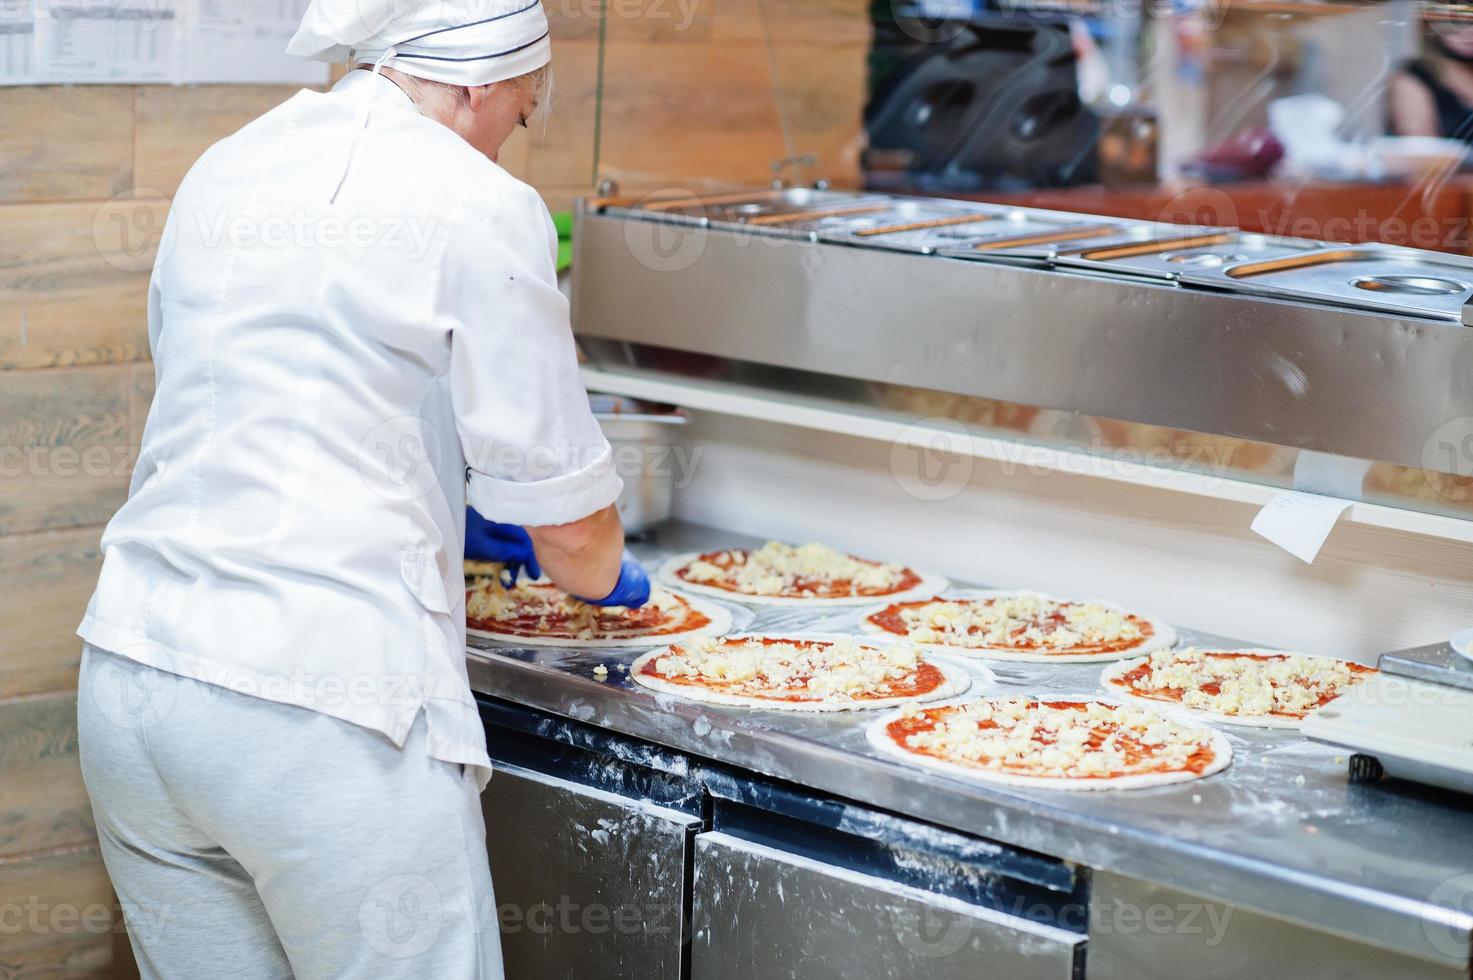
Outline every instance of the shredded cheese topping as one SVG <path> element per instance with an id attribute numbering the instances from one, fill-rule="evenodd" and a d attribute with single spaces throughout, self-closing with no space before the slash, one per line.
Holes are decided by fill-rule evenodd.
<path id="1" fill-rule="evenodd" d="M 776 694 L 826 702 L 850 701 L 889 693 L 894 683 L 911 679 L 922 662 L 920 653 L 912 646 L 901 644 L 883 646 L 865 645 L 851 639 L 830 641 L 752 640 L 743 642 L 708 638 L 678 644 L 652 662 L 656 672 L 668 678 L 692 678 L 716 683 L 724 692 L 759 697 Z"/>
<path id="2" fill-rule="evenodd" d="M 1226 656 L 1233 651 L 1208 651 L 1190 648 L 1153 653 L 1149 659 L 1150 673 L 1131 684 L 1131 689 L 1144 694 L 1163 689 L 1181 691 L 1181 703 L 1188 707 L 1226 715 L 1259 716 L 1278 714 L 1301 716 L 1369 676 L 1367 672 L 1354 672 L 1347 663 L 1330 658 L 1293 654 L 1254 653 L 1250 656 Z M 1217 694 L 1202 689 L 1209 686 L 1217 688 Z"/>
<path id="3" fill-rule="evenodd" d="M 942 600 L 903 609 L 900 615 L 907 628 L 907 638 L 917 642 L 979 648 L 1028 647 L 1060 652 L 1078 647 L 1140 640 L 1145 637 L 1139 625 L 1118 609 L 1098 603 L 1059 602 L 1040 596 L 1026 594 L 978 600 Z"/>
<path id="4" fill-rule="evenodd" d="M 1147 708 L 1090 701 L 1081 709 L 1057 708 L 1024 698 L 978 700 L 958 707 L 926 710 L 909 704 L 901 712 L 901 718 L 914 718 L 923 713 L 938 720 L 932 728 L 908 734 L 899 740 L 905 747 L 988 770 L 1005 771 L 1043 777 L 1096 778 L 1181 770 L 1212 740 L 1210 732 L 1169 721 Z"/>
<path id="5" fill-rule="evenodd" d="M 736 549 L 723 553 L 720 563 L 697 558 L 682 570 L 683 577 L 692 582 L 729 584 L 744 593 L 770 596 L 810 591 L 798 588 L 801 582 L 851 582 L 856 591 L 882 591 L 895 588 L 903 581 L 906 571 L 904 566 L 894 563 L 874 563 L 841 553 L 820 543 L 812 542 L 797 547 L 771 540 L 757 550 Z"/>
<path id="6" fill-rule="evenodd" d="M 504 621 L 536 618 L 535 628 L 540 631 L 557 633 L 580 639 L 593 639 L 612 635 L 607 620 L 610 615 L 617 615 L 621 607 L 600 607 L 587 604 L 554 587 L 545 579 L 534 582 L 520 581 L 510 589 L 504 586 L 498 564 L 466 562 L 466 574 L 476 576 L 470 587 L 467 598 L 467 617 L 473 620 Z M 677 613 L 684 605 L 678 597 L 663 589 L 653 588 L 646 608 L 653 606 L 662 613 Z M 604 624 L 599 623 L 600 614 L 605 618 Z"/>

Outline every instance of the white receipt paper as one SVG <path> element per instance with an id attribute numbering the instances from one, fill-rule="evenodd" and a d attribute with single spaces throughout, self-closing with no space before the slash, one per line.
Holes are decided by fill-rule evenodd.
<path id="1" fill-rule="evenodd" d="M 1256 516 L 1251 526 L 1252 530 L 1306 563 L 1312 563 L 1326 540 L 1338 518 L 1351 506 L 1351 501 L 1318 494 L 1293 491 L 1287 491 L 1269 501 Z"/>

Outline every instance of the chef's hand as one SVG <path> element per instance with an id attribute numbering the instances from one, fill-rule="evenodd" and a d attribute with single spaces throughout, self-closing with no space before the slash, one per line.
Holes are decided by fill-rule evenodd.
<path id="1" fill-rule="evenodd" d="M 530 536 L 523 528 L 513 525 L 491 522 L 480 516 L 473 508 L 466 507 L 465 559 L 503 564 L 503 582 L 509 588 L 513 586 L 523 571 L 533 580 L 543 577 Z"/>
<path id="2" fill-rule="evenodd" d="M 619 578 L 609 595 L 601 599 L 589 599 L 579 597 L 581 601 L 597 606 L 615 606 L 637 608 L 644 605 L 650 598 L 651 586 L 648 576 L 644 569 L 632 556 L 625 552 L 621 561 Z"/>

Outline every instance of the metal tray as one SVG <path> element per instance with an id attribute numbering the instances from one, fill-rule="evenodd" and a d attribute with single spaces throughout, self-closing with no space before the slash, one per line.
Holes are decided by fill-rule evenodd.
<path id="1" fill-rule="evenodd" d="M 1464 303 L 1473 295 L 1473 258 L 1380 245 L 1362 245 L 1326 248 L 1229 266 L 1218 276 L 1185 278 L 1194 284 L 1221 286 L 1274 298 L 1302 300 L 1460 322 Z"/>
<path id="2" fill-rule="evenodd" d="M 804 226 L 821 240 L 835 243 L 931 254 L 938 246 L 1009 233 L 1016 228 L 1018 210 L 999 206 L 921 198 L 892 199 L 892 207 L 884 211 L 860 215 L 831 216 Z"/>
<path id="3" fill-rule="evenodd" d="M 1031 264 L 1052 265 L 1064 250 L 1148 241 L 1161 236 L 1169 226 L 1104 216 L 1050 212 L 1023 212 L 1015 224 L 1003 233 L 979 238 L 937 251 L 952 257 L 986 261 L 1020 261 Z"/>
<path id="4" fill-rule="evenodd" d="M 889 209 L 892 200 L 880 195 L 799 187 L 768 191 L 752 190 L 647 200 L 636 203 L 609 204 L 605 209 L 607 213 L 636 215 L 655 218 L 662 217 L 675 221 L 762 227 L 780 231 L 822 218 L 846 215 L 878 213 Z"/>
<path id="5" fill-rule="evenodd" d="M 1325 243 L 1239 232 L 1233 229 L 1170 226 L 1168 235 L 1136 243 L 1092 243 L 1084 247 L 1076 246 L 1061 250 L 1054 262 L 1061 268 L 1080 269 L 1114 275 L 1136 276 L 1173 281 L 1194 282 L 1205 285 L 1214 272 L 1238 264 L 1296 254 L 1326 247 Z M 1220 277 L 1210 284 L 1220 287 L 1225 284 Z"/>

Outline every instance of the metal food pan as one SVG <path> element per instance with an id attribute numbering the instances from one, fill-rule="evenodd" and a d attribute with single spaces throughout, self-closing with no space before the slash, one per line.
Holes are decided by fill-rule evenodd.
<path id="1" fill-rule="evenodd" d="M 1092 215 L 1054 213 L 1041 217 L 1030 215 L 1006 232 L 956 243 L 938 251 L 949 256 L 973 260 L 1017 262 L 1050 266 L 1064 250 L 1088 246 L 1092 247 L 1139 242 L 1159 236 L 1158 226 L 1154 223 L 1109 218 Z"/>
<path id="2" fill-rule="evenodd" d="M 991 205 L 923 198 L 894 198 L 886 210 L 864 214 L 833 215 L 799 226 L 824 241 L 860 246 L 929 253 L 935 250 L 935 243 L 938 239 L 951 242 L 954 236 L 969 237 L 1000 233 L 1012 227 L 1013 209 Z"/>
<path id="3" fill-rule="evenodd" d="M 1236 290 L 1274 298 L 1303 300 L 1454 321 L 1461 320 L 1463 306 L 1473 294 L 1473 258 L 1383 245 L 1363 245 L 1326 248 L 1228 266 L 1216 281 Z"/>
<path id="4" fill-rule="evenodd" d="M 778 190 L 698 196 L 643 203 L 632 211 L 720 223 L 783 228 L 831 216 L 883 211 L 889 207 L 890 201 L 883 196 L 810 188 L 789 188 Z"/>
<path id="5" fill-rule="evenodd" d="M 1055 261 L 1060 268 L 1081 269 L 1109 274 L 1188 282 L 1198 273 L 1208 278 L 1216 271 L 1236 264 L 1296 254 L 1326 247 L 1322 242 L 1283 238 L 1241 232 L 1227 228 L 1165 226 L 1165 234 L 1135 243 L 1095 243 L 1061 250 Z"/>

